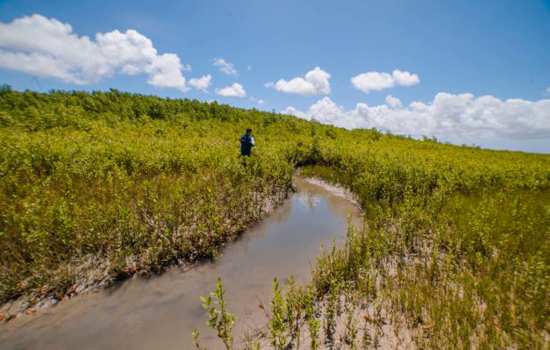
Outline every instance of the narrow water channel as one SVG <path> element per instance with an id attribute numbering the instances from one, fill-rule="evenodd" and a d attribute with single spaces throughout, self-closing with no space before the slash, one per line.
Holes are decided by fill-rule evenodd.
<path id="1" fill-rule="evenodd" d="M 220 276 L 227 291 L 227 303 L 229 308 L 237 317 L 235 334 L 263 326 L 266 320 L 263 312 L 258 306 L 262 304 L 268 306 L 271 299 L 271 284 L 274 277 L 284 280 L 291 276 L 302 282 L 306 281 L 322 245 L 329 246 L 333 240 L 338 241 L 344 238 L 349 217 L 355 225 L 360 224 L 360 210 L 343 192 L 314 180 L 295 177 L 295 184 L 298 191 L 283 205 L 267 218 L 244 233 L 241 238 L 227 246 L 220 257 L 211 263 L 204 263 L 187 271 L 175 267 L 160 276 L 147 279 L 135 278 L 123 283 L 117 287 L 95 293 L 79 296 L 32 316 L 23 316 L 0 326 L 0 349 L 82 349 L 191 349 L 191 331 L 197 327 L 202 335 L 203 343 L 211 349 L 222 348 L 206 325 L 207 315 L 200 305 L 199 296 L 206 295 L 214 289 L 216 278 Z"/>

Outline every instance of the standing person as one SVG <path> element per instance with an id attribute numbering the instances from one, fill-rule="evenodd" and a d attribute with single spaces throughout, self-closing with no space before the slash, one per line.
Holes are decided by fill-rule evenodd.
<path id="1" fill-rule="evenodd" d="M 255 140 L 253 136 L 252 135 L 252 129 L 248 128 L 247 130 L 246 128 L 246 133 L 240 138 L 241 148 L 241 156 L 251 156 L 251 151 L 253 146 L 254 148 L 255 144 Z"/>

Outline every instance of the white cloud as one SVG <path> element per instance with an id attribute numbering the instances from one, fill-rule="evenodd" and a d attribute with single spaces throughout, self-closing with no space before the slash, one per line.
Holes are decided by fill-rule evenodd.
<path id="1" fill-rule="evenodd" d="M 390 107 L 393 108 L 397 108 L 402 107 L 402 105 L 401 101 L 397 98 L 391 95 L 388 95 L 385 99 L 386 104 Z"/>
<path id="2" fill-rule="evenodd" d="M 274 83 L 269 82 L 264 85 L 269 88 L 273 87 L 277 91 L 294 94 L 309 95 L 326 95 L 330 94 L 330 82 L 329 84 L 330 74 L 317 67 L 314 68 L 314 69 L 306 73 L 304 77 L 298 77 L 294 78 L 289 81 L 281 79 Z"/>
<path id="3" fill-rule="evenodd" d="M 214 61 L 213 66 L 218 67 L 221 72 L 228 75 L 237 75 L 238 73 L 233 64 L 229 62 L 222 58 L 215 58 Z"/>
<path id="4" fill-rule="evenodd" d="M 406 71 L 394 70 L 392 74 L 392 76 L 394 80 L 396 85 L 403 86 L 411 86 L 419 84 L 420 80 L 418 75 L 417 74 L 413 74 Z"/>
<path id="5" fill-rule="evenodd" d="M 38 76 L 56 78 L 69 83 L 82 84 L 93 83 L 117 73 L 132 75 L 145 73 L 149 76 L 148 83 L 155 86 L 174 88 L 186 91 L 186 82 L 182 70 L 190 69 L 190 65 L 183 65 L 176 54 L 158 54 L 151 40 L 133 29 L 122 32 L 116 30 L 106 33 L 97 33 L 94 39 L 84 36 L 78 36 L 69 24 L 35 14 L 31 16 L 18 18 L 9 23 L 0 23 L 0 68 L 15 70 Z"/>
<path id="6" fill-rule="evenodd" d="M 152 62 L 143 68 L 150 76 L 148 83 L 154 86 L 172 88 L 178 88 L 182 90 L 186 90 L 185 85 L 186 81 L 182 74 L 182 66 L 179 57 L 175 54 L 164 54 L 153 57 Z"/>
<path id="7" fill-rule="evenodd" d="M 308 112 L 303 112 L 297 109 L 292 106 L 288 106 L 283 110 L 281 112 L 282 114 L 293 115 L 299 118 L 301 118 L 307 120 L 311 120 L 311 114 L 307 113 Z M 337 125 L 333 123 L 328 123 L 326 124 L 330 124 Z"/>
<path id="8" fill-rule="evenodd" d="M 209 74 L 203 76 L 199 78 L 193 78 L 189 80 L 189 85 L 194 88 L 203 92 L 207 92 L 207 90 L 211 84 L 212 76 Z"/>
<path id="9" fill-rule="evenodd" d="M 243 87 L 243 86 L 238 83 L 237 83 L 232 84 L 232 85 L 224 87 L 220 89 L 216 90 L 216 93 L 221 96 L 228 97 L 246 97 L 246 92 Z"/>
<path id="10" fill-rule="evenodd" d="M 371 91 L 377 91 L 393 87 L 397 85 L 400 86 L 412 86 L 418 84 L 420 80 L 418 75 L 405 71 L 395 69 L 391 74 L 383 72 L 369 72 L 360 74 L 351 78 L 351 81 L 355 88 L 368 94 Z"/>
<path id="11" fill-rule="evenodd" d="M 372 72 L 363 73 L 356 76 L 351 79 L 352 84 L 358 89 L 366 93 L 370 92 L 372 90 L 380 90 L 390 88 L 394 86 L 394 82 L 393 78 L 390 74 L 386 73 Z"/>
<path id="12" fill-rule="evenodd" d="M 409 135 L 416 137 L 424 136 L 433 136 L 454 142 L 474 141 L 492 138 L 502 138 L 522 140 L 528 140 L 534 138 L 550 138 L 550 99 L 535 101 L 530 101 L 519 99 L 501 100 L 492 96 L 485 96 L 477 97 L 468 93 L 455 95 L 447 93 L 438 93 L 430 103 L 414 102 L 404 108 L 393 99 L 388 99 L 394 104 L 391 108 L 386 105 L 370 106 L 364 103 L 358 103 L 354 109 L 346 111 L 343 107 L 336 105 L 330 98 L 325 97 L 314 104 L 305 112 L 289 107 L 282 112 L 310 120 L 314 119 L 320 122 L 350 129 L 357 128 L 374 128 L 398 134 Z"/>

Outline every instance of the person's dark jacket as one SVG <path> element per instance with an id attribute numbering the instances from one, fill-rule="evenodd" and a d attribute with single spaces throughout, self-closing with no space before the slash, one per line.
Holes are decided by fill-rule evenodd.
<path id="1" fill-rule="evenodd" d="M 245 134 L 240 138 L 241 146 L 241 155 L 244 156 L 250 156 L 251 154 L 252 147 L 256 146 L 255 145 L 255 142 L 254 137 L 250 134 Z"/>

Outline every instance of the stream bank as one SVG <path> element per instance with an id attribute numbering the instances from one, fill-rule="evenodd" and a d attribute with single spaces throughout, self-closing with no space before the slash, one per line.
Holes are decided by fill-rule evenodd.
<path id="1" fill-rule="evenodd" d="M 334 241 L 342 241 L 345 237 L 349 218 L 357 226 L 361 221 L 361 211 L 345 191 L 320 181 L 295 177 L 296 192 L 265 219 L 248 230 L 237 240 L 226 245 L 220 256 L 212 262 L 202 263 L 190 269 L 174 267 L 163 274 L 146 279 L 134 278 L 111 288 L 70 299 L 52 308 L 46 309 L 33 316 L 24 315 L 10 322 L 0 326 L 0 348 L 13 349 L 92 349 L 147 348 L 180 349 L 191 345 L 191 332 L 195 327 L 201 331 L 203 343 L 214 349 L 218 344 L 215 335 L 206 325 L 207 315 L 200 305 L 199 296 L 208 294 L 213 288 L 217 277 L 221 277 L 227 292 L 228 307 L 239 319 L 234 334 L 244 334 L 264 325 L 266 319 L 260 305 L 268 305 L 271 299 L 271 283 L 274 276 L 284 280 L 292 276 L 299 282 L 306 282 L 309 278 L 311 269 L 322 245 L 328 246 Z"/>

